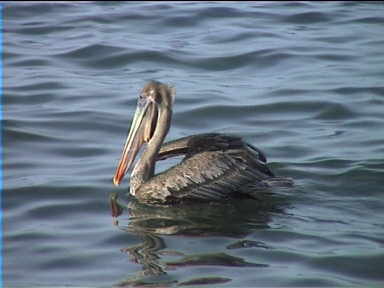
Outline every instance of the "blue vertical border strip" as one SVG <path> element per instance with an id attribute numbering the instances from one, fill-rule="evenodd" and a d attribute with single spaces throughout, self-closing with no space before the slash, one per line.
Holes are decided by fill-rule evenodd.
<path id="1" fill-rule="evenodd" d="M 3 52 L 3 4 L 0 4 L 0 229 L 0 270 L 0 288 L 3 287 L 3 213 L 2 215 L 3 207 L 3 150 L 3 109 Z"/>

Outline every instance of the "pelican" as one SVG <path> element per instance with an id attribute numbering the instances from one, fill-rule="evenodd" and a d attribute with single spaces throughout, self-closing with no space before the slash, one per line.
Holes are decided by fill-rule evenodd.
<path id="1" fill-rule="evenodd" d="M 234 197 L 247 197 L 256 198 L 260 191 L 264 191 L 275 184 L 291 185 L 291 178 L 276 177 L 267 165 L 266 156 L 257 148 L 245 142 L 241 138 L 217 133 L 199 134 L 185 137 L 163 144 L 171 123 L 172 111 L 175 95 L 175 88 L 157 81 L 150 81 L 144 87 L 139 95 L 137 107 L 132 122 L 113 180 L 114 185 L 119 185 L 124 177 L 132 168 L 134 161 L 142 146 L 145 146 L 140 158 L 133 167 L 130 177 L 130 194 L 136 197 L 139 202 L 150 204 L 173 204 L 190 201 L 209 201 L 228 200 Z M 157 161 L 184 154 L 184 159 L 178 164 L 154 176 L 156 160 Z"/>

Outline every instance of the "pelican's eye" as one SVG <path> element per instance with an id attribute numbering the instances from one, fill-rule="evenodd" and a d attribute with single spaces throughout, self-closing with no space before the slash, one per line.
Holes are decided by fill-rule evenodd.
<path id="1" fill-rule="evenodd" d="M 138 105 L 141 107 L 145 105 L 146 101 L 147 101 L 146 96 L 144 93 L 145 92 L 141 92 L 139 95 L 138 100 Z"/>

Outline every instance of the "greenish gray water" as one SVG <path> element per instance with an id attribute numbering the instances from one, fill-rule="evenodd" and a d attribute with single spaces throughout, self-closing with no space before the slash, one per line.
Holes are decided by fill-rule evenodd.
<path id="1" fill-rule="evenodd" d="M 380 2 L 348 2 L 309 2 L 162 2 L 16 3 L 3 5 L 4 38 L 3 141 L 4 283 L 5 287 L 40 287 L 71 286 L 109 287 L 115 285 L 193 286 L 238 287 L 273 286 L 378 286 L 384 282 L 384 198 L 383 194 L 384 178 L 384 85 L 384 5 Z M 175 84 L 177 91 L 172 127 L 167 140 L 197 133 L 218 132 L 240 135 L 265 152 L 275 173 L 295 178 L 296 189 L 275 191 L 267 205 L 246 201 L 216 205 L 193 205 L 188 207 L 150 208 L 127 199 L 127 208 L 114 225 L 109 205 L 109 195 L 113 192 L 123 195 L 128 189 L 127 181 L 121 188 L 113 188 L 111 180 L 136 103 L 137 93 L 148 78 Z M 174 163 L 161 163 L 159 170 Z"/>

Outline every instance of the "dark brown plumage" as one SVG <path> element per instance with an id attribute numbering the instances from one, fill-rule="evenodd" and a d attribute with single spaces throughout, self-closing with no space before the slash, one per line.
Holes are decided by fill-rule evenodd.
<path id="1" fill-rule="evenodd" d="M 159 82 L 151 81 L 144 87 L 139 99 L 138 110 L 135 114 L 130 133 L 123 151 L 123 155 L 114 177 L 114 184 L 119 184 L 122 178 L 126 174 L 142 144 L 147 143 L 146 149 L 132 171 L 130 183 L 130 192 L 141 202 L 163 204 L 170 204 L 188 201 L 210 201 L 223 200 L 233 197 L 255 197 L 259 191 L 264 191 L 274 184 L 289 185 L 293 182 L 289 178 L 276 177 L 266 164 L 267 160 L 264 154 L 260 150 L 245 142 L 238 137 L 214 133 L 189 136 L 162 144 L 170 125 L 174 93 L 174 89 Z M 155 162 L 184 154 L 184 159 L 178 164 L 167 170 L 154 176 Z"/>

